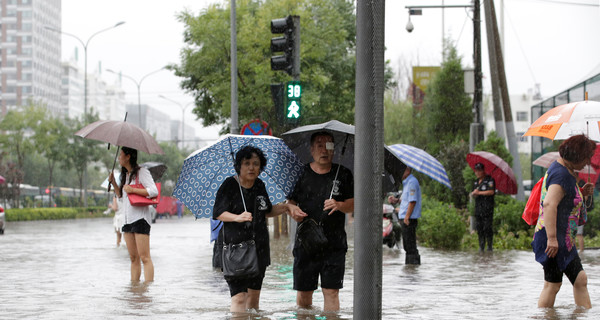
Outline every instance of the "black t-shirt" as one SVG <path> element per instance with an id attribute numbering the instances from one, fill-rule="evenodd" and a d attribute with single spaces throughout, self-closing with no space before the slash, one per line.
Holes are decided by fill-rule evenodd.
<path id="1" fill-rule="evenodd" d="M 475 210 L 476 214 L 493 213 L 494 207 L 494 195 L 486 196 L 480 195 L 475 198 Z M 495 192 L 495 180 L 491 176 L 487 175 L 483 178 L 481 183 L 479 183 L 479 180 L 476 180 L 473 185 L 473 190 L 477 189 L 480 191 L 487 191 L 491 190 Z"/>
<path id="2" fill-rule="evenodd" d="M 324 201 L 329 199 L 338 167 L 339 165 L 339 171 L 333 192 L 333 198 L 337 201 L 344 201 L 354 197 L 353 177 L 351 171 L 343 166 L 334 163 L 329 173 L 319 174 L 313 171 L 309 164 L 307 164 L 294 189 L 288 198 L 296 203 L 309 217 L 322 222 L 323 227 L 326 237 L 328 238 L 330 247 L 336 249 L 342 248 L 347 249 L 347 245 L 345 228 L 345 215 L 342 211 L 337 211 L 329 215 L 323 211 Z"/>
<path id="3" fill-rule="evenodd" d="M 254 230 L 259 264 L 263 267 L 269 266 L 270 262 L 269 235 L 265 215 L 272 210 L 272 205 L 270 201 L 264 184 L 262 180 L 257 178 L 253 186 L 248 189 L 242 187 L 242 191 L 244 195 L 247 211 L 252 213 L 253 219 L 251 223 L 224 222 L 223 229 L 225 243 L 238 243 L 252 239 L 252 226 Z M 240 193 L 240 188 L 237 181 L 234 177 L 228 177 L 222 184 L 217 192 L 213 209 L 213 219 L 217 219 L 223 212 L 227 211 L 233 214 L 240 214 L 245 211 Z"/>

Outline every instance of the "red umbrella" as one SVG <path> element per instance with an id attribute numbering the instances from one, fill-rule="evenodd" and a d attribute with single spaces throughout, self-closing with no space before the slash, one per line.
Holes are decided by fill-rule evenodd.
<path id="1" fill-rule="evenodd" d="M 495 181 L 496 185 L 496 189 L 506 194 L 517 194 L 517 185 L 515 176 L 510 166 L 498 156 L 492 153 L 483 151 L 475 151 L 477 152 L 472 152 L 467 155 L 466 159 L 470 167 L 474 170 L 474 165 L 481 162 L 484 166 L 484 170 L 486 174 L 491 176 Z"/>
<path id="2" fill-rule="evenodd" d="M 592 168 L 597 172 L 593 173 L 588 173 L 588 171 L 584 169 L 579 172 L 579 178 L 587 182 L 588 181 L 594 184 L 595 184 L 598 178 L 600 170 L 600 143 L 597 143 L 595 152 L 591 159 L 590 164 Z"/>

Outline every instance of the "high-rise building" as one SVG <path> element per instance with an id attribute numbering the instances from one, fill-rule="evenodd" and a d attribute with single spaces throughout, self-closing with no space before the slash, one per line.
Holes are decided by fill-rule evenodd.
<path id="1" fill-rule="evenodd" d="M 45 28 L 47 26 L 57 29 L 61 28 L 61 0 L 0 0 L 0 53 L 0 105 L 2 114 L 6 113 L 7 108 L 24 105 L 31 101 L 42 103 L 53 113 L 60 114 L 61 98 L 61 35 Z"/>

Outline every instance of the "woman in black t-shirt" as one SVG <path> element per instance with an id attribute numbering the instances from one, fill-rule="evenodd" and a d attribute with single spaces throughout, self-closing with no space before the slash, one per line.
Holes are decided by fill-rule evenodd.
<path id="1" fill-rule="evenodd" d="M 292 210 L 300 210 L 287 204 L 281 203 L 273 206 L 270 201 L 264 183 L 258 177 L 266 165 L 266 158 L 261 150 L 250 146 L 246 146 L 237 152 L 235 160 L 235 169 L 238 175 L 227 178 L 220 187 L 216 195 L 215 204 L 213 208 L 213 218 L 224 222 L 222 230 L 224 243 L 238 243 L 255 238 L 260 273 L 258 277 L 243 279 L 233 279 L 225 277 L 229 287 L 231 296 L 231 312 L 243 312 L 247 309 L 259 309 L 260 292 L 266 269 L 270 262 L 269 238 L 266 220 L 267 217 L 274 217 Z"/>

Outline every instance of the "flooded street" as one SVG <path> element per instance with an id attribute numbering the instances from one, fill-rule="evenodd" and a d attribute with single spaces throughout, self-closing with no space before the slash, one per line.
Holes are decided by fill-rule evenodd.
<path id="1" fill-rule="evenodd" d="M 155 269 L 155 281 L 148 285 L 130 282 L 128 254 L 124 244 L 117 249 L 111 218 L 51 221 L 14 222 L 8 224 L 5 235 L 0 237 L 0 319 L 129 319 L 144 317 L 155 319 L 230 319 L 229 308 L 230 300 L 228 288 L 220 273 L 211 268 L 212 246 L 209 242 L 209 220 L 187 217 L 157 220 L 151 230 L 151 251 Z M 572 285 L 565 279 L 553 310 L 537 309 L 537 299 L 543 284 L 543 271 L 531 252 L 507 251 L 481 255 L 476 252 L 456 252 L 436 251 L 420 247 L 422 266 L 404 266 L 404 252 L 384 247 L 383 252 L 383 319 L 600 319 L 600 250 L 587 250 L 581 258 L 589 279 L 588 287 L 594 308 L 588 311 L 577 311 L 573 302 Z M 314 294 L 316 309 L 308 311 L 295 308 L 295 293 L 292 289 L 292 255 L 285 248 L 289 241 L 286 237 L 271 241 L 272 265 L 268 268 L 261 296 L 261 311 L 248 319 L 353 319 L 353 267 L 352 234 L 350 230 L 345 287 L 340 292 L 341 312 L 335 317 L 321 315 L 323 300 L 320 290 Z"/>

